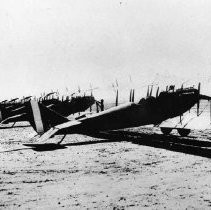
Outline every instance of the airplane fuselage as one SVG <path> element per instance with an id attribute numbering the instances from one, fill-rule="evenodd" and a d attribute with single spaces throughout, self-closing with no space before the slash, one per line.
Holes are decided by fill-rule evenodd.
<path id="1" fill-rule="evenodd" d="M 197 103 L 198 99 L 196 92 L 192 92 L 182 93 L 175 92 L 169 93 L 164 92 L 160 94 L 158 98 L 150 97 L 145 99 L 141 99 L 140 103 L 127 103 L 92 115 L 88 117 L 83 118 L 79 120 L 80 124 L 72 126 L 68 128 L 63 129 L 58 133 L 83 133 L 100 131 L 109 130 L 115 130 L 125 128 L 143 126 L 143 125 L 158 124 L 167 119 L 175 117 L 181 115 L 192 107 Z"/>

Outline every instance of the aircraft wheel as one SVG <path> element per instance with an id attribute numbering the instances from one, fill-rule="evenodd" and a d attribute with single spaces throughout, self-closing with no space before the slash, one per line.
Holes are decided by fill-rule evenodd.
<path id="1" fill-rule="evenodd" d="M 178 128 L 177 130 L 180 135 L 184 137 L 188 136 L 190 132 L 190 129 Z"/>
<path id="2" fill-rule="evenodd" d="M 171 133 L 172 129 L 172 128 L 161 127 L 161 132 L 165 135 L 169 135 Z"/>

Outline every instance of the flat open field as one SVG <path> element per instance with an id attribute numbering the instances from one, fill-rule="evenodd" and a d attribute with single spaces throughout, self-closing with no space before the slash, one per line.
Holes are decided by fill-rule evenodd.
<path id="1" fill-rule="evenodd" d="M 162 136 L 157 128 L 134 128 L 102 135 L 97 138 L 80 135 L 70 135 L 66 137 L 63 143 L 64 147 L 60 148 L 52 148 L 51 146 L 36 148 L 32 148 L 22 145 L 22 143 L 33 143 L 36 139 L 28 140 L 35 134 L 31 127 L 25 128 L 0 129 L 0 151 L 1 171 L 0 182 L 1 186 L 0 191 L 0 209 L 95 209 L 207 209 L 211 209 L 211 132 L 208 130 L 202 131 L 198 130 L 191 133 L 189 138 L 179 138 L 175 132 L 173 136 Z M 57 142 L 61 136 L 57 136 L 51 140 Z"/>

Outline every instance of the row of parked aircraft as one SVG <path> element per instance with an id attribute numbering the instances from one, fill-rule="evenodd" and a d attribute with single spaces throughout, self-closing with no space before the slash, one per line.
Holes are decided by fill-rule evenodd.
<path id="1" fill-rule="evenodd" d="M 84 111 L 90 107 L 96 102 L 95 98 L 91 95 L 92 96 L 81 96 L 73 97 L 69 98 L 69 97 L 64 98 L 61 100 L 57 98 L 44 98 L 37 100 L 36 101 L 41 104 L 58 113 L 65 117 L 68 117 L 69 115 Z M 31 97 L 27 97 L 27 100 L 12 100 L 6 103 L 6 102 L 0 104 L 0 120 L 2 124 L 5 124 L 13 122 L 14 123 L 22 121 L 28 121 L 28 109 L 27 104 L 31 101 Z M 49 93 L 48 96 L 52 95 L 54 93 Z"/>
<path id="2" fill-rule="evenodd" d="M 35 100 L 30 96 L 20 100 L 16 98 L 9 101 L 2 101 L 0 104 L 0 118 L 1 124 L 12 123 L 23 121 L 28 121 L 34 129 L 40 136 L 39 141 L 43 143 L 56 135 L 65 135 L 57 144 L 61 144 L 64 138 L 68 134 L 77 134 L 92 135 L 100 132 L 147 125 L 154 125 L 158 126 L 166 120 L 174 117 L 181 116 L 195 105 L 197 105 L 197 115 L 199 115 L 199 105 L 201 100 L 211 100 L 211 96 L 202 95 L 200 92 L 200 82 L 197 88 L 192 87 L 186 88 L 180 87 L 182 88 L 177 89 L 173 86 L 166 87 L 166 90 L 159 93 L 159 88 L 157 89 L 156 96 L 152 96 L 152 87 L 148 89 L 146 97 L 141 99 L 136 104 L 134 101 L 134 89 L 130 90 L 129 102 L 119 105 L 118 102 L 118 89 L 116 92 L 116 102 L 114 107 L 104 110 L 103 100 L 97 101 L 92 94 L 89 96 L 73 96 L 60 99 L 53 97 L 54 92 L 48 94 L 44 97 Z M 83 114 L 70 120 L 68 116 L 75 113 L 82 112 L 88 109 L 92 110 L 91 108 L 95 103 L 97 107 L 97 112 L 92 112 L 88 114 Z M 190 133 L 190 129 L 183 128 L 176 128 L 181 136 L 186 136 Z M 176 127 L 161 127 L 161 131 L 167 136 Z"/>

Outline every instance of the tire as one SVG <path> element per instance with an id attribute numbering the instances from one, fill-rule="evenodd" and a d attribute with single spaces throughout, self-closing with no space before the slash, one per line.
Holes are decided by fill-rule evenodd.
<path id="1" fill-rule="evenodd" d="M 161 127 L 161 132 L 165 135 L 169 135 L 171 133 L 172 129 L 173 128 Z"/>
<path id="2" fill-rule="evenodd" d="M 177 130 L 180 135 L 180 136 L 184 137 L 188 136 L 191 130 L 190 129 L 178 128 Z"/>

